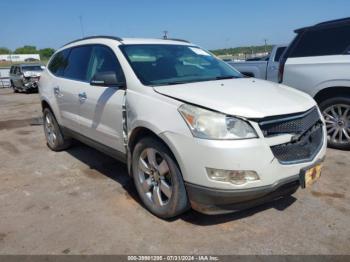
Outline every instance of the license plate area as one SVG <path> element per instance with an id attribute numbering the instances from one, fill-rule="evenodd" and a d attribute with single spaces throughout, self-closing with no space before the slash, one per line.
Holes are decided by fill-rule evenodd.
<path id="1" fill-rule="evenodd" d="M 303 169 L 302 169 L 300 173 L 300 184 L 302 188 L 308 188 L 312 186 L 320 177 L 323 164 L 322 162 L 319 162 L 314 165 Z"/>

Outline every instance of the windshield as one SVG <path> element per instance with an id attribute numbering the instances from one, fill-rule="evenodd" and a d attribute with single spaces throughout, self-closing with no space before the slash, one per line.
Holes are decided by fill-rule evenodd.
<path id="1" fill-rule="evenodd" d="M 44 70 L 40 67 L 42 66 L 37 65 L 35 66 L 22 66 L 22 70 L 25 71 L 42 71 Z"/>
<path id="2" fill-rule="evenodd" d="M 242 77 L 240 73 L 224 62 L 218 59 L 206 51 L 197 47 L 182 45 L 156 44 L 146 44 L 144 45 L 122 45 L 120 47 L 137 76 L 143 84 L 152 86 L 178 84 L 193 82 L 206 81 L 222 79 L 238 78 Z"/>

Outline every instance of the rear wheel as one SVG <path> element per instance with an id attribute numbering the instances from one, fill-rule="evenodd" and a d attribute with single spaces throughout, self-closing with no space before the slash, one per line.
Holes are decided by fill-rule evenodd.
<path id="1" fill-rule="evenodd" d="M 161 218 L 169 218 L 174 217 L 184 212 L 189 209 L 189 204 L 182 176 L 174 158 L 168 148 L 158 140 L 153 138 L 144 138 L 137 143 L 133 152 L 132 159 L 132 163 L 133 179 L 139 195 L 142 201 L 149 211 Z"/>
<path id="2" fill-rule="evenodd" d="M 48 147 L 52 150 L 55 151 L 59 151 L 64 150 L 70 147 L 71 143 L 71 139 L 67 138 L 64 137 L 58 124 L 53 114 L 49 108 L 45 108 L 43 111 L 43 121 L 44 131 L 47 142 Z"/>
<path id="3" fill-rule="evenodd" d="M 328 145 L 333 148 L 340 149 L 350 150 L 350 97 L 334 97 L 325 100 L 320 103 L 320 108 L 325 119 L 327 131 L 328 141 Z"/>

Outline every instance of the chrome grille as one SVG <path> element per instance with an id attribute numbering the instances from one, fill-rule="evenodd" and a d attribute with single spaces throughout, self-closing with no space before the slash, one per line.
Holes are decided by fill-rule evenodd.
<path id="1" fill-rule="evenodd" d="M 293 163 L 311 161 L 319 151 L 321 149 L 323 142 L 323 130 L 322 125 L 324 125 L 320 122 L 307 132 L 301 136 L 296 140 L 288 143 L 272 146 L 271 149 L 275 157 L 283 164 L 289 164 Z"/>
<path id="2" fill-rule="evenodd" d="M 323 124 L 320 115 L 316 106 L 305 112 L 296 114 L 265 118 L 258 123 L 265 137 L 269 137 L 281 134 L 292 134 L 293 136 L 290 142 L 273 146 L 270 147 L 275 157 L 283 164 L 290 164 L 311 161 L 319 151 L 321 149 L 323 142 Z"/>
<path id="3" fill-rule="evenodd" d="M 259 122 L 260 127 L 265 137 L 267 137 L 285 133 L 301 134 L 307 131 L 313 126 L 320 120 L 320 116 L 316 106 L 303 113 L 276 117 L 266 118 Z"/>

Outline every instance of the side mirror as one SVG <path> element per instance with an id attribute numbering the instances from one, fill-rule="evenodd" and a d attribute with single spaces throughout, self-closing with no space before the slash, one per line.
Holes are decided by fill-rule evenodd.
<path id="1" fill-rule="evenodd" d="M 111 71 L 106 71 L 108 72 L 99 72 L 94 75 L 90 82 L 90 85 L 99 86 L 107 86 L 120 87 L 125 87 L 125 83 L 124 81 L 122 82 L 117 79 L 117 76 L 115 72 Z"/>

